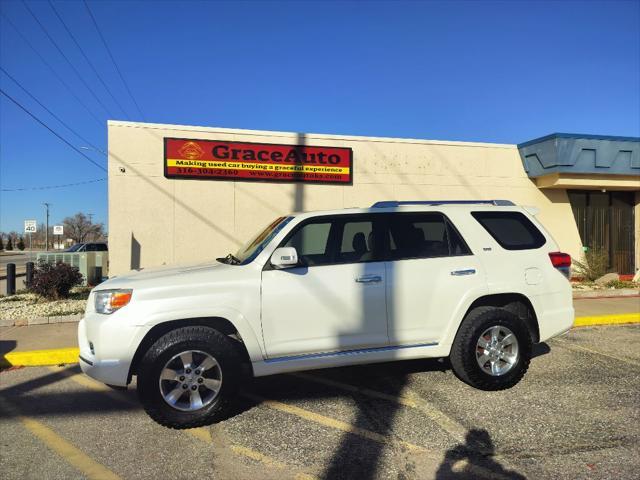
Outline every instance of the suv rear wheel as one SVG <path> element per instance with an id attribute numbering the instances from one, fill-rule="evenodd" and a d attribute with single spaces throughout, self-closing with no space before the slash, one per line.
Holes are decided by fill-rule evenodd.
<path id="1" fill-rule="evenodd" d="M 495 307 L 482 307 L 472 310 L 463 321 L 455 338 L 450 355 L 451 364 L 455 374 L 466 383 L 476 388 L 484 390 L 498 390 L 507 389 L 517 384 L 527 371 L 530 362 L 532 349 L 532 339 L 528 327 L 518 316 L 504 309 Z"/>
<path id="2" fill-rule="evenodd" d="M 157 422 L 167 427 L 179 429 L 197 427 L 213 423 L 225 417 L 232 398 L 236 393 L 240 377 L 240 358 L 231 340 L 213 328 L 195 326 L 180 328 L 167 333 L 155 342 L 145 354 L 138 369 L 137 390 L 141 401 L 147 413 Z"/>

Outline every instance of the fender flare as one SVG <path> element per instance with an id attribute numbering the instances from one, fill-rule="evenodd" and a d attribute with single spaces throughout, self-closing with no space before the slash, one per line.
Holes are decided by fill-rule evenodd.
<path id="1" fill-rule="evenodd" d="M 149 331 L 155 327 L 164 323 L 185 321 L 216 318 L 220 318 L 229 322 L 238 332 L 247 351 L 248 356 L 251 362 L 262 361 L 265 357 L 264 346 L 249 321 L 238 311 L 229 307 L 218 307 L 214 308 L 191 309 L 179 310 L 157 313 L 146 318 L 140 326 L 144 326 L 149 327 Z"/>

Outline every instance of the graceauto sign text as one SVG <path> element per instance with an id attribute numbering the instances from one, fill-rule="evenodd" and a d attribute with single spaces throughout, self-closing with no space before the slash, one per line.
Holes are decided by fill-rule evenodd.
<path id="1" fill-rule="evenodd" d="M 214 180 L 324 183 L 333 184 L 352 184 L 352 148 L 222 141 L 218 140 L 201 140 L 177 138 L 165 138 L 164 161 L 165 178 L 173 178 Z"/>

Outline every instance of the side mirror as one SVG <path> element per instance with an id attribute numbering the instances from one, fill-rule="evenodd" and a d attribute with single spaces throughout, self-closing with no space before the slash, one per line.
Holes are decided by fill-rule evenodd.
<path id="1" fill-rule="evenodd" d="M 273 253 L 270 260 L 271 264 L 277 269 L 280 269 L 292 267 L 298 265 L 298 257 L 296 249 L 293 247 L 282 247 L 276 249 Z"/>

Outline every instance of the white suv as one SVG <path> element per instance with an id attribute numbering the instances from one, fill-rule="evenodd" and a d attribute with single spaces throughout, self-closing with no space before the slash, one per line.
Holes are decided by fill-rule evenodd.
<path id="1" fill-rule="evenodd" d="M 223 417 L 244 377 L 348 365 L 432 357 L 449 357 L 454 373 L 465 382 L 484 391 L 513 387 L 524 375 L 531 359 L 532 345 L 568 331 L 574 318 L 569 280 L 570 256 L 562 252 L 528 210 L 503 201 L 379 202 L 370 208 L 304 213 L 278 218 L 235 254 L 199 265 L 143 270 L 111 279 L 92 290 L 79 330 L 80 364 L 85 373 L 109 385 L 126 386 L 136 374 L 138 394 L 149 416 L 167 427 L 184 428 L 206 425 Z"/>

